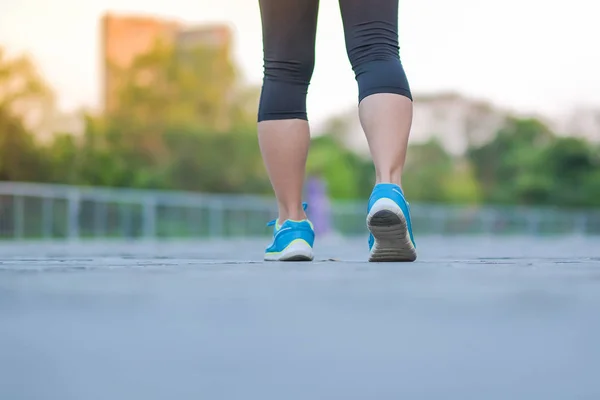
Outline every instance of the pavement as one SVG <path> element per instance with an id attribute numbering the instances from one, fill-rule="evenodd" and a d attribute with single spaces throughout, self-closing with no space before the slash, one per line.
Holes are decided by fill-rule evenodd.
<path id="1" fill-rule="evenodd" d="M 0 400 L 135 400 L 174 399 L 315 400 L 322 399 L 551 400 L 600 400 L 600 238 L 460 237 L 417 237 L 419 260 L 410 264 L 368 264 L 366 239 L 325 239 L 316 246 L 317 260 L 312 263 L 262 263 L 263 240 L 192 242 L 0 243 Z"/>

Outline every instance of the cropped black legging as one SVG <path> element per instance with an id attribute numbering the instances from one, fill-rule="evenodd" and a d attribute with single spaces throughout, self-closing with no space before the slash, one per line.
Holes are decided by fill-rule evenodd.
<path id="1" fill-rule="evenodd" d="M 315 60 L 315 42 L 319 0 L 259 0 L 262 20 L 264 56 L 264 76 L 257 121 L 289 119 L 307 119 L 306 106 L 307 91 L 313 72 Z M 360 102 L 367 96 L 378 93 L 390 93 L 402 95 L 412 99 L 410 88 L 402 65 L 399 58 L 398 31 L 398 0 L 339 0 L 344 29 L 347 53 L 358 84 Z"/>

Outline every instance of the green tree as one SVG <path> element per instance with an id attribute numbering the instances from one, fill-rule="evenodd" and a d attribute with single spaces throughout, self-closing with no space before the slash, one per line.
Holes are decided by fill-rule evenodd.
<path id="1" fill-rule="evenodd" d="M 445 198 L 445 183 L 452 174 L 453 161 L 451 157 L 445 150 L 441 143 L 436 139 L 431 139 L 427 143 L 411 145 L 408 152 L 403 177 L 403 184 L 404 190 L 410 198 L 416 201 L 435 202 L 443 201 Z"/>
<path id="2" fill-rule="evenodd" d="M 164 172 L 168 179 L 168 188 L 221 193 L 271 193 L 268 178 L 261 159 L 257 140 L 254 135 L 238 131 L 228 132 L 216 135 L 176 129 L 167 132 L 165 138 L 170 154 Z"/>
<path id="3" fill-rule="evenodd" d="M 45 181 L 48 177 L 48 164 L 44 158 L 44 155 L 36 144 L 32 135 L 23 125 L 20 119 L 0 108 L 0 181 Z"/>
<path id="4" fill-rule="evenodd" d="M 458 158 L 460 159 L 455 159 L 452 168 L 452 173 L 445 181 L 443 185 L 444 189 L 444 197 L 440 199 L 450 203 L 463 204 L 474 204 L 482 202 L 482 194 L 480 185 L 475 176 L 474 171 L 470 163 L 465 158 Z"/>
<path id="5" fill-rule="evenodd" d="M 545 183 L 539 181 L 537 175 L 533 177 L 529 176 L 537 162 L 541 149 L 550 144 L 556 138 L 551 130 L 540 121 L 533 119 L 513 119 L 509 120 L 505 127 L 499 131 L 493 140 L 479 147 L 468 149 L 467 157 L 474 169 L 475 175 L 480 183 L 484 200 L 496 203 L 512 203 L 519 200 L 519 196 L 516 190 L 517 185 L 525 183 L 516 183 L 519 179 L 523 182 L 536 182 L 544 187 Z M 531 199 L 537 199 L 542 195 L 538 192 L 545 189 L 541 186 L 530 193 Z"/>
<path id="6" fill-rule="evenodd" d="M 79 158 L 80 175 L 85 184 L 152 188 L 194 190 L 220 192 L 264 192 L 266 179 L 255 134 L 255 118 L 258 95 L 256 88 L 245 86 L 238 78 L 235 66 L 222 50 L 209 47 L 183 50 L 158 43 L 153 50 L 135 60 L 130 68 L 120 71 L 118 81 L 122 83 L 116 107 L 101 118 L 88 118 L 81 153 L 86 155 Z"/>
<path id="7" fill-rule="evenodd" d="M 34 64 L 31 59 L 24 55 L 13 57 L 9 57 L 8 52 L 4 48 L 0 46 L 0 108 L 8 115 L 12 115 L 20 118 L 23 120 L 32 120 L 39 119 L 40 115 L 53 103 L 53 94 L 46 83 L 39 74 Z"/>
<path id="8" fill-rule="evenodd" d="M 571 207 L 600 206 L 600 152 L 598 148 L 579 138 L 566 137 L 557 139 L 544 149 L 540 157 L 538 171 L 544 170 L 545 179 L 548 183 L 548 197 L 552 203 Z"/>
<path id="9" fill-rule="evenodd" d="M 483 187 L 485 199 L 490 202 L 542 205 L 557 205 L 571 207 L 600 206 L 600 172 L 599 149 L 583 139 L 571 137 L 558 137 L 546 126 L 536 119 L 513 119 L 492 141 L 480 147 L 469 149 L 469 158 Z"/>
<path id="10" fill-rule="evenodd" d="M 168 126 L 199 126 L 208 131 L 226 131 L 240 124 L 247 123 L 246 117 L 248 103 L 256 103 L 257 95 L 256 87 L 251 90 L 240 82 L 236 67 L 226 52 L 221 49 L 208 46 L 182 49 L 158 42 L 153 50 L 135 59 L 132 66 L 118 73 L 120 85 L 116 110 L 109 116 L 120 123 L 133 120 L 138 124 L 160 128 Z"/>
<path id="11" fill-rule="evenodd" d="M 53 183 L 74 184 L 79 184 L 80 180 L 78 164 L 79 160 L 79 147 L 75 137 L 69 133 L 57 133 L 50 144 L 46 146 L 43 150 L 49 162 L 50 168 L 48 180 Z"/>
<path id="12" fill-rule="evenodd" d="M 316 138 L 311 141 L 311 147 L 307 162 L 307 174 L 321 177 L 327 182 L 328 192 L 331 197 L 337 199 L 352 199 L 368 197 L 374 181 L 374 168 L 370 160 L 365 160 L 343 147 L 339 142 L 338 138 L 330 134 L 326 134 Z"/>
<path id="13" fill-rule="evenodd" d="M 0 180 L 21 181 L 42 181 L 48 178 L 48 164 L 31 131 L 30 127 L 40 120 L 52 102 L 52 95 L 44 81 L 40 77 L 30 59 L 24 56 L 9 57 L 4 49 L 0 47 Z"/>

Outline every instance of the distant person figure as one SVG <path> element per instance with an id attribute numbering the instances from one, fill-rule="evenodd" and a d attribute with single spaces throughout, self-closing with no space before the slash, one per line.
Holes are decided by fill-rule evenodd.
<path id="1" fill-rule="evenodd" d="M 319 176 L 313 175 L 308 178 L 306 188 L 306 192 L 307 200 L 311 203 L 311 208 L 308 213 L 310 218 L 314 225 L 314 231 L 316 235 L 328 235 L 331 231 L 331 216 L 329 199 L 325 180 Z"/>
<path id="2" fill-rule="evenodd" d="M 401 178 L 412 120 L 412 96 L 405 72 L 399 58 L 398 33 L 398 0 L 339 0 L 345 34 L 347 53 L 358 84 L 360 121 L 366 135 L 376 170 L 376 183 L 368 202 L 367 225 L 370 232 L 368 244 L 370 252 L 369 261 L 415 261 L 416 249 L 412 233 L 408 204 L 401 189 Z M 313 259 L 314 227 L 305 214 L 306 204 L 301 203 L 307 155 L 310 139 L 306 105 L 306 97 L 314 66 L 315 43 L 318 9 L 318 0 L 259 0 L 262 22 L 264 57 L 264 77 L 258 113 L 258 134 L 261 151 L 278 203 L 279 218 L 268 224 L 274 226 L 273 243 L 266 249 L 265 260 L 309 261 Z"/>

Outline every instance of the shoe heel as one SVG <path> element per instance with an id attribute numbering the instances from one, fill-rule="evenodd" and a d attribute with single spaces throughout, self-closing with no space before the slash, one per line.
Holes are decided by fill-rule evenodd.
<path id="1" fill-rule="evenodd" d="M 399 206 L 389 199 L 380 199 L 374 205 L 367 219 L 367 226 L 375 240 L 370 253 L 369 262 L 410 262 L 415 261 L 417 256 L 416 250 L 411 241 L 406 219 Z"/>

